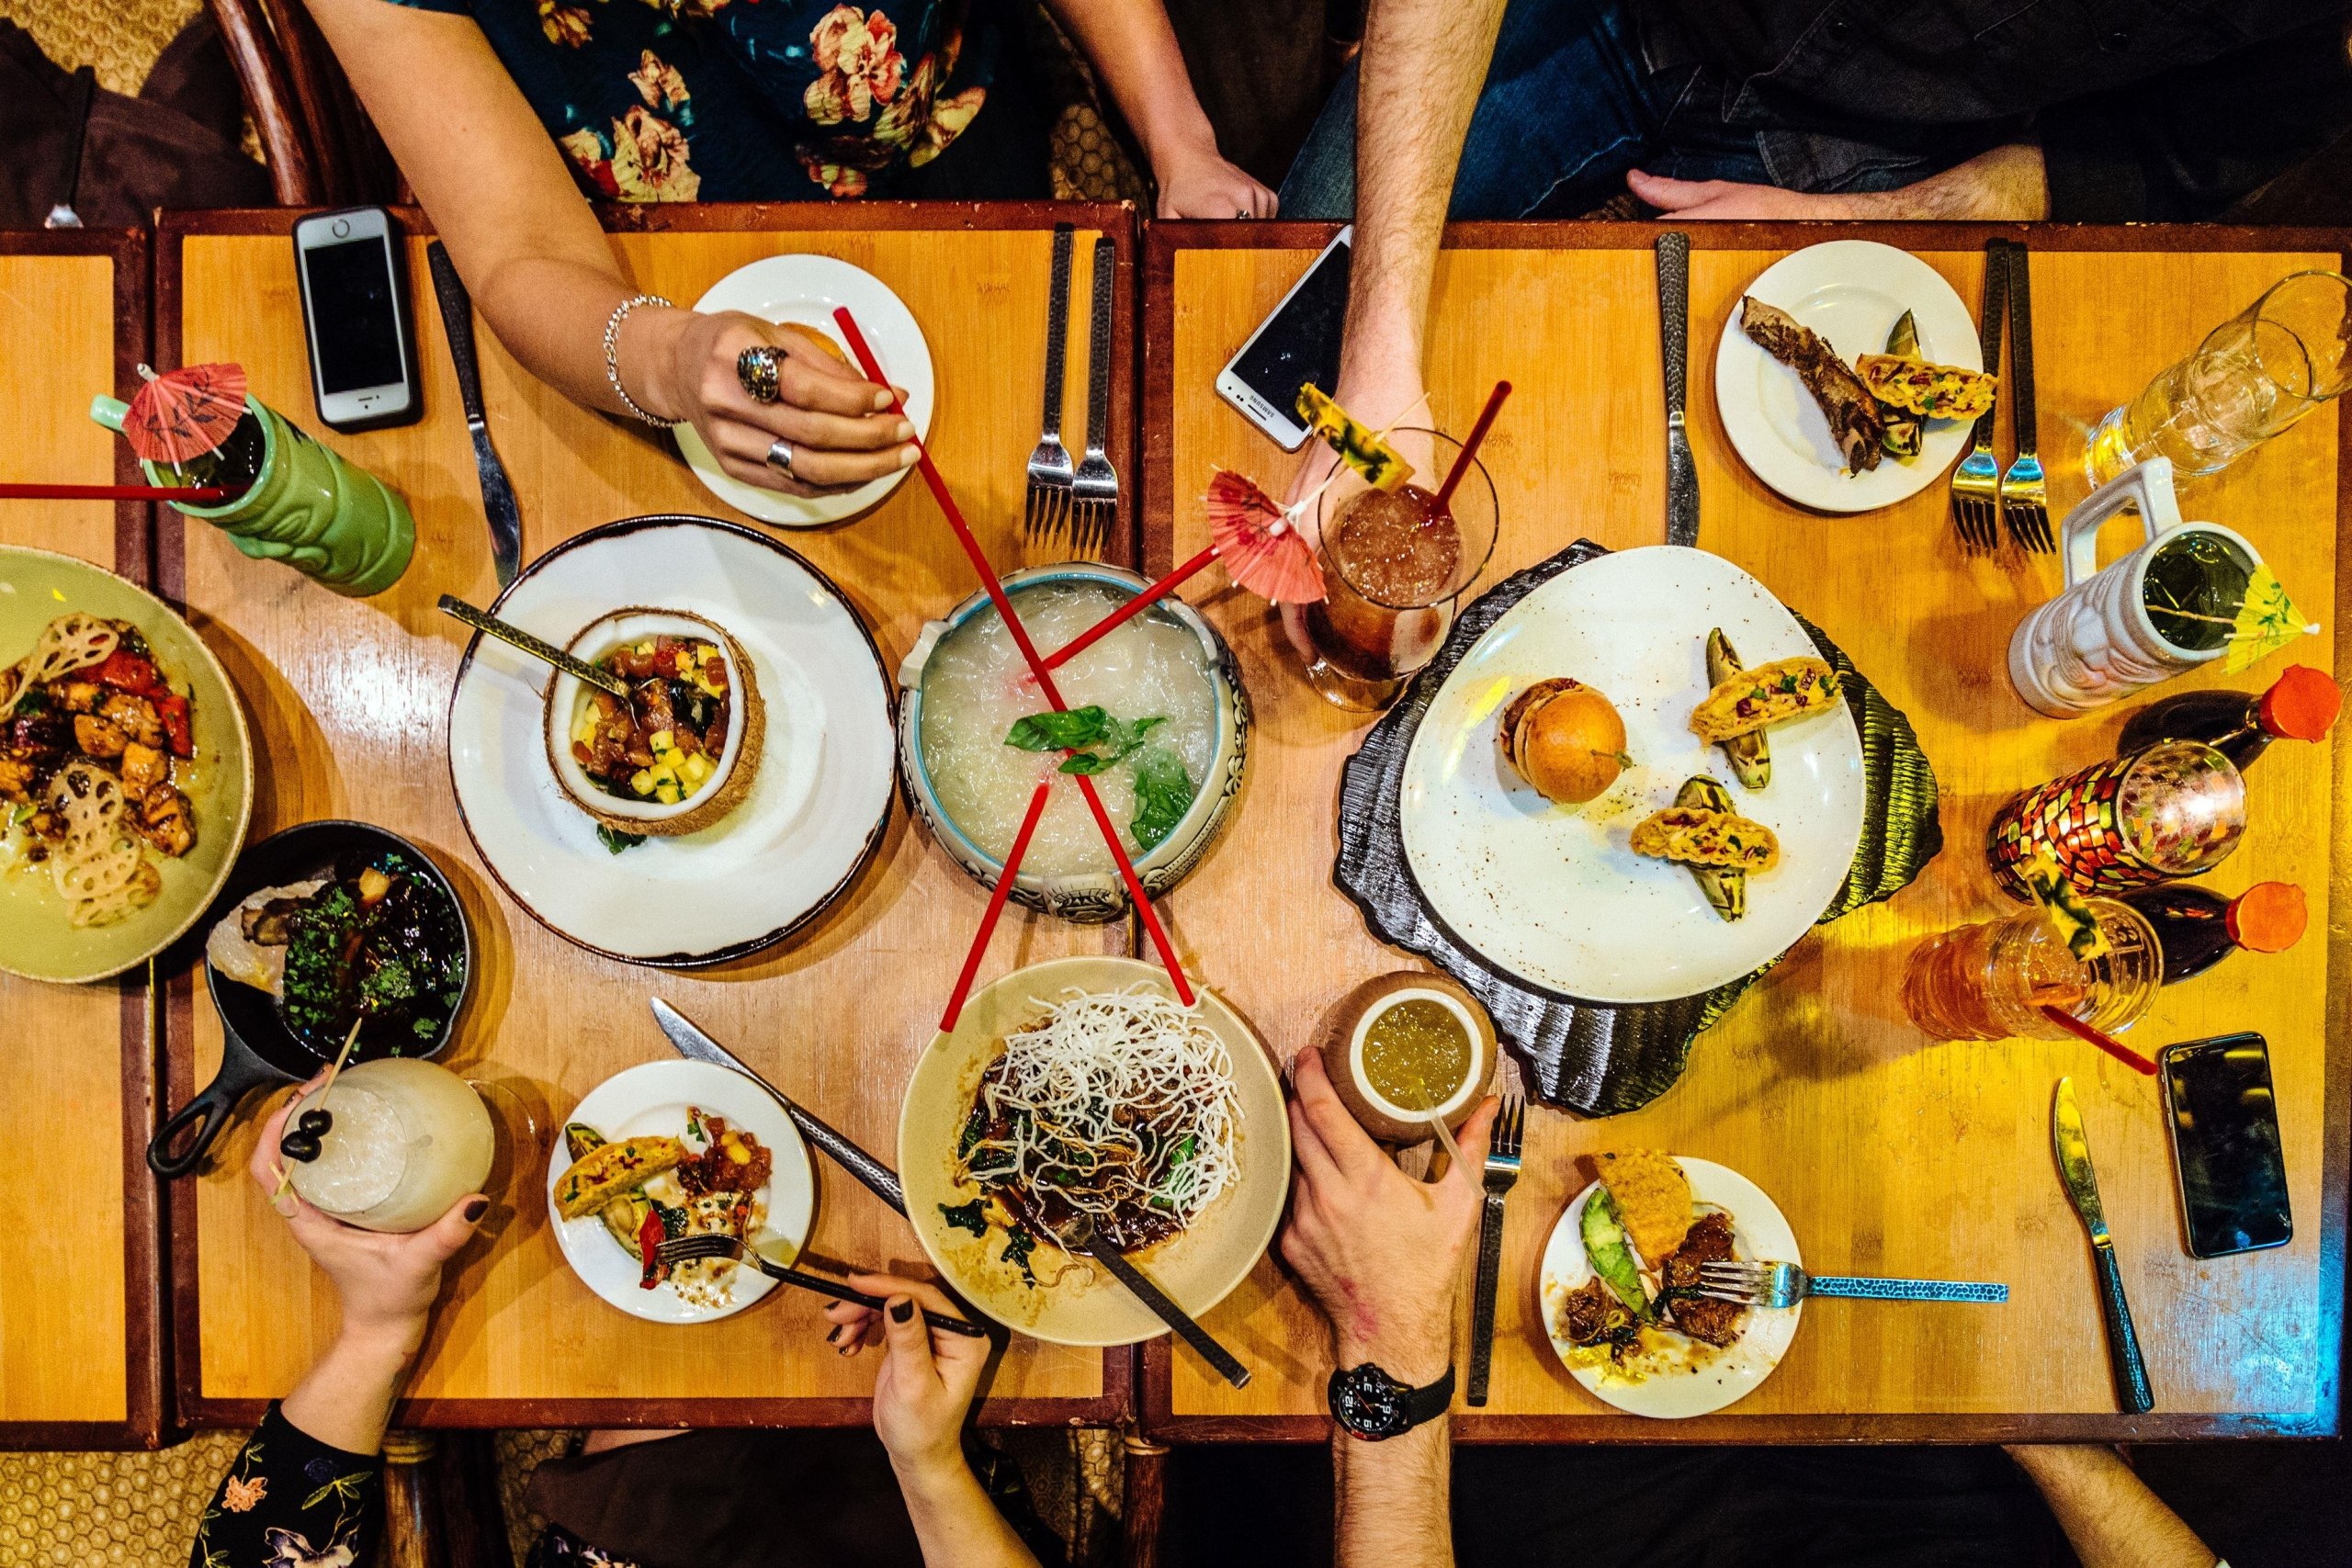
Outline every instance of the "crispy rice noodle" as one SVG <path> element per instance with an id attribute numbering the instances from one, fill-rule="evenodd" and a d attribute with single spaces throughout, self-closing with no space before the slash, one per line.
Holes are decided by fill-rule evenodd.
<path id="1" fill-rule="evenodd" d="M 0 721 L 11 716 L 24 694 L 38 686 L 106 660 L 119 645 L 120 637 L 115 627 L 99 618 L 78 611 L 56 618 L 43 629 L 31 653 L 0 678 Z"/>
<path id="2" fill-rule="evenodd" d="M 152 903 L 161 891 L 161 874 L 144 858 L 138 837 L 126 820 L 128 807 L 118 779 L 102 770 L 77 760 L 62 768 L 50 785 L 48 805 L 65 820 L 65 837 L 51 855 L 55 885 L 69 907 L 69 924 L 77 928 L 101 926 L 119 920 Z"/>
<path id="3" fill-rule="evenodd" d="M 979 1095 L 991 1118 L 1006 1118 L 1001 1135 L 982 1137 L 958 1162 L 958 1177 L 991 1187 L 1013 1186 L 1053 1194 L 1071 1208 L 1095 1215 L 1102 1229 L 1111 1216 L 1158 1209 L 1183 1229 L 1235 1180 L 1234 1130 L 1241 1115 L 1227 1047 L 1200 1015 L 1146 987 L 1113 993 L 1071 993 L 1027 1029 L 1006 1036 L 1001 1062 L 992 1066 Z"/>

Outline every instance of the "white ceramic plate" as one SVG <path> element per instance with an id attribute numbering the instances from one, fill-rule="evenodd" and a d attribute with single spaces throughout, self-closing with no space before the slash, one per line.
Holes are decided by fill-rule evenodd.
<path id="1" fill-rule="evenodd" d="M 1581 1213 L 1598 1182 L 1579 1191 L 1553 1230 L 1540 1267 L 1541 1300 L 1546 1331 L 1572 1377 L 1598 1398 L 1630 1414 L 1657 1418 L 1687 1418 L 1721 1410 L 1748 1394 L 1776 1368 L 1795 1337 L 1803 1304 L 1782 1310 L 1751 1309 L 1742 1337 L 1722 1352 L 1702 1352 L 1688 1370 L 1661 1370 L 1634 1382 L 1605 1367 L 1580 1368 L 1568 1363 L 1569 1346 L 1558 1329 L 1558 1303 L 1590 1280 L 1591 1270 L 1581 1239 Z M 1771 1199 L 1741 1174 L 1704 1159 L 1675 1156 L 1690 1180 L 1695 1203 L 1728 1212 L 1733 1220 L 1736 1255 L 1744 1259 L 1803 1263 L 1793 1233 Z"/>
<path id="2" fill-rule="evenodd" d="M 1758 581 L 1728 561 L 1699 549 L 1663 546 L 1614 552 L 1557 574 L 1504 614 L 1450 675 L 1417 728 L 1402 779 L 1400 818 L 1408 864 L 1427 905 L 1460 941 L 1494 967 L 1560 997 L 1618 1005 L 1699 995 L 1775 958 L 1800 939 L 1834 900 L 1849 872 L 1861 829 L 1864 807 L 1860 739 L 1846 706 L 1771 728 L 1772 784 L 1759 793 L 1740 786 L 1721 752 L 1690 731 L 1689 715 L 1707 692 L 1703 637 L 1720 626 L 1747 666 L 1818 651 L 1795 620 Z M 1510 700 L 1538 679 L 1570 676 L 1605 694 L 1623 717 L 1634 763 L 1607 793 L 1580 807 L 1555 806 L 1521 781 L 1499 755 L 1498 717 Z M 1720 919 L 1684 867 L 1632 852 L 1630 830 L 1699 773 L 1724 783 L 1739 812 L 1771 827 L 1782 844 L 1779 865 L 1748 880 L 1748 912 L 1736 923 Z"/>
<path id="3" fill-rule="evenodd" d="M 1921 455 L 1906 463 L 1883 457 L 1876 468 L 1848 476 L 1825 416 L 1796 374 L 1757 345 L 1741 328 L 1736 299 L 1722 330 L 1715 368 L 1715 392 L 1720 414 L 1735 448 L 1755 475 L 1787 500 L 1824 512 L 1860 513 L 1903 502 L 1935 481 L 1963 451 L 1973 421 L 1928 421 Z M 1764 270 L 1745 292 L 1788 312 L 1827 341 L 1849 364 L 1860 354 L 1883 352 L 1890 331 L 1906 309 L 1914 312 L 1922 357 L 1932 362 L 1981 370 L 1983 363 L 1975 319 L 1941 275 L 1913 254 L 1875 242 L 1836 240 L 1796 252 Z"/>
<path id="4" fill-rule="evenodd" d="M 691 611 L 727 627 L 752 660 L 768 724 L 759 774 L 747 799 L 718 825 L 686 836 L 651 839 L 616 856 L 597 839 L 594 821 L 565 796 L 547 759 L 542 721 L 549 668 L 503 643 L 478 637 L 460 663 L 449 713 L 449 766 L 461 816 L 478 852 L 506 892 L 537 919 L 581 946 L 626 961 L 676 967 L 722 962 L 778 942 L 831 903 L 867 861 L 887 825 L 895 771 L 890 694 L 871 635 L 831 582 L 786 547 L 742 525 L 684 516 L 618 521 L 574 537 L 530 563 L 495 604 L 496 615 L 560 647 L 590 623 L 625 604 Z"/>
<path id="5" fill-rule="evenodd" d="M 797 1256 L 809 1234 L 816 1189 L 808 1151 L 788 1116 L 772 1097 L 741 1074 L 697 1061 L 656 1061 L 627 1069 L 595 1087 L 562 1121 L 592 1125 L 612 1142 L 637 1135 L 684 1136 L 688 1107 L 697 1107 L 749 1133 L 774 1153 L 771 1180 L 757 1195 L 766 1202 L 765 1224 L 751 1238 L 781 1262 Z M 572 1162 L 559 1124 L 546 1179 L 549 1218 L 567 1262 L 597 1296 L 634 1316 L 661 1323 L 700 1323 L 726 1317 L 766 1295 L 777 1284 L 754 1267 L 740 1263 L 730 1278 L 729 1304 L 716 1307 L 687 1303 L 666 1280 L 647 1291 L 641 1287 L 641 1264 L 621 1247 L 596 1215 L 567 1221 L 555 1213 L 553 1194 L 557 1181 Z"/>
<path id="6" fill-rule="evenodd" d="M 935 388 L 931 354 L 921 327 L 904 302 L 877 277 L 848 263 L 822 255 L 797 254 L 762 258 L 722 277 L 694 306 L 698 312 L 741 311 L 773 322 L 794 322 L 817 329 L 847 349 L 832 313 L 837 307 L 848 306 L 890 382 L 906 389 L 905 409 L 920 437 L 928 440 Z M 765 522 L 789 527 L 818 526 L 857 515 L 877 504 L 909 476 L 910 468 L 876 479 L 853 491 L 804 498 L 742 483 L 724 472 L 691 423 L 673 426 L 682 454 L 703 484 L 727 503 Z"/>

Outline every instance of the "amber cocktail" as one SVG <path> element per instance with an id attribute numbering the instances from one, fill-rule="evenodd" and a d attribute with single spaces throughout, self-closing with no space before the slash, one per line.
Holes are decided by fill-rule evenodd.
<path id="1" fill-rule="evenodd" d="M 2022 1037 L 2066 1039 L 2072 1034 L 2041 1010 L 2047 1006 L 2110 1034 L 2124 1032 L 2147 1010 L 2162 980 L 2163 954 L 2154 929 L 2134 909 L 2109 898 L 2086 900 L 2109 951 L 2095 957 L 2077 957 L 2049 917 L 2039 908 L 1991 922 L 1962 927 L 1931 939 L 1912 954 L 1902 987 L 1905 1010 L 1921 1031 L 1939 1040 L 1985 1040 Z"/>
<path id="2" fill-rule="evenodd" d="M 1394 431 L 1390 438 L 1417 466 L 1411 479 L 1393 491 L 1375 491 L 1347 470 L 1325 491 L 1318 502 L 1319 556 L 1327 589 L 1323 603 L 1282 607 L 1285 631 L 1307 664 L 1306 675 L 1318 693 L 1337 705 L 1371 712 L 1392 704 L 1408 678 L 1430 661 L 1451 626 L 1460 597 L 1477 578 L 1494 547 L 1498 508 L 1491 479 L 1473 457 L 1443 509 L 1436 504 L 1436 491 L 1460 455 L 1460 444 L 1434 431 Z"/>

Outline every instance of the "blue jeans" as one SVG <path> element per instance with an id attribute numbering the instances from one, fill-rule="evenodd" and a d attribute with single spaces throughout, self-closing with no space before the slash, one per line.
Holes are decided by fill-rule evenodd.
<path id="1" fill-rule="evenodd" d="M 1645 58 L 1627 0 L 1510 0 L 1465 139 L 1448 215 L 1456 220 L 1578 217 L 1624 191 L 1623 175 L 1633 167 L 1676 178 L 1773 184 L 1799 189 L 1851 191 L 1896 188 L 1954 161 L 1768 123 L 1734 125 L 1723 119 L 1723 81 L 1702 67 L 1689 63 L 1653 68 Z M 1354 214 L 1357 66 L 1349 65 L 1280 188 L 1280 212 L 1285 218 L 1345 220 Z"/>

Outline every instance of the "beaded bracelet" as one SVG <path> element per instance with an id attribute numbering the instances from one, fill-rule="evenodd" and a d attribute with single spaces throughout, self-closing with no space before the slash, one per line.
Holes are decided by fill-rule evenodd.
<path id="1" fill-rule="evenodd" d="M 666 428 L 672 423 L 650 412 L 638 403 L 624 387 L 617 367 L 618 335 L 623 322 L 633 310 L 641 305 L 653 305 L 668 308 L 675 308 L 671 300 L 656 295 L 639 294 L 621 302 L 611 314 L 605 325 L 603 337 L 604 359 L 608 382 L 627 411 L 646 424 Z"/>

